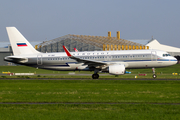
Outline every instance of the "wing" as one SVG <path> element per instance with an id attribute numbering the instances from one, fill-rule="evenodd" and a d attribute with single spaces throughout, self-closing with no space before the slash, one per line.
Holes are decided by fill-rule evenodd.
<path id="1" fill-rule="evenodd" d="M 103 67 L 108 66 L 108 64 L 104 62 L 91 60 L 83 59 L 77 58 L 79 57 L 74 57 L 74 56 L 70 54 L 69 50 L 64 46 L 63 47 L 68 57 L 75 60 L 80 63 L 84 63 L 84 65 L 88 65 L 90 67 L 96 67 L 100 66 Z"/>

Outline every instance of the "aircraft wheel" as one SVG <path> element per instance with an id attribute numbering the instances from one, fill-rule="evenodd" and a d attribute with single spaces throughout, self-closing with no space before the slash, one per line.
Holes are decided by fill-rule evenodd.
<path id="1" fill-rule="evenodd" d="M 152 78 L 153 77 L 155 79 L 157 77 L 156 74 L 153 74 Z"/>
<path id="2" fill-rule="evenodd" d="M 98 79 L 99 77 L 99 75 L 97 74 L 93 74 L 92 77 L 94 79 Z"/>

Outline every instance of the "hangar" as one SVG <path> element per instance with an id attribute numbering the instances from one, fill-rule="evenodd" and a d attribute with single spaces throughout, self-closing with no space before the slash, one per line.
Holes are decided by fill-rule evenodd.
<path id="1" fill-rule="evenodd" d="M 78 35 L 71 35 L 71 34 L 60 37 L 49 41 L 46 41 L 36 46 L 37 50 L 41 51 L 42 52 L 64 52 L 64 50 L 62 47 L 64 44 L 70 51 L 74 51 L 74 48 L 78 49 L 78 51 L 97 51 L 114 50 L 127 50 L 144 49 L 149 49 L 148 47 L 142 44 L 130 41 L 123 39 L 120 38 L 120 33 L 121 32 L 117 31 L 117 37 L 111 37 L 111 32 L 108 32 L 108 36 L 96 36 Z"/>

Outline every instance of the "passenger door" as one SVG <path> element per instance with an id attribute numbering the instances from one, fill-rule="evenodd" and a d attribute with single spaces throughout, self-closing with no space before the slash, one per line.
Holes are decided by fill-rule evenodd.
<path id="1" fill-rule="evenodd" d="M 157 56 L 156 51 L 151 51 L 151 61 L 157 61 Z"/>

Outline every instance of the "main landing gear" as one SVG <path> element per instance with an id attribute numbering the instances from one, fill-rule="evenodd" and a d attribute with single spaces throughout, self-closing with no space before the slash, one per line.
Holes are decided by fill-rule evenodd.
<path id="1" fill-rule="evenodd" d="M 98 79 L 99 77 L 99 73 L 98 75 L 99 70 L 95 69 L 94 72 L 94 74 L 92 76 L 93 79 Z"/>
<path id="2" fill-rule="evenodd" d="M 152 68 L 153 75 L 151 76 L 155 79 L 157 76 L 155 73 L 155 68 Z"/>
<path id="3" fill-rule="evenodd" d="M 92 77 L 94 79 L 98 79 L 99 78 L 99 74 L 95 73 L 97 74 L 93 74 Z"/>

